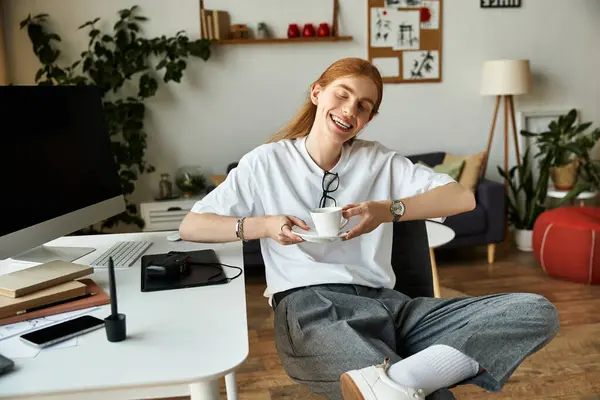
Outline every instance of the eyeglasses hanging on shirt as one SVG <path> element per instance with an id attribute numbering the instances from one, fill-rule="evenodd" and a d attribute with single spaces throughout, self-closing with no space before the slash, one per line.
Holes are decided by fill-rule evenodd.
<path id="1" fill-rule="evenodd" d="M 329 195 L 337 190 L 339 186 L 339 175 L 336 173 L 332 173 L 325 171 L 322 181 L 322 188 L 323 192 L 319 203 L 319 207 L 326 207 L 331 205 L 331 202 L 333 202 L 333 206 L 337 206 L 336 199 Z"/>

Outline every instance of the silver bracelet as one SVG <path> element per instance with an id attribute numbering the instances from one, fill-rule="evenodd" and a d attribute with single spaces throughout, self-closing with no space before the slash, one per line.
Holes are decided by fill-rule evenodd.
<path id="1" fill-rule="evenodd" d="M 238 220 L 236 224 L 236 231 L 235 229 L 236 237 L 239 239 L 245 242 L 247 242 L 244 237 L 243 226 L 244 219 L 247 217 L 243 217 L 239 219 Z"/>

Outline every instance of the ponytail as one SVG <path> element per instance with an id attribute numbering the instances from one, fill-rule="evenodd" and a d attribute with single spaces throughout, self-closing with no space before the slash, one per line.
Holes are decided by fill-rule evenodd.
<path id="1" fill-rule="evenodd" d="M 281 129 L 266 142 L 268 143 L 275 142 L 286 139 L 297 139 L 308 135 L 315 120 L 317 107 L 309 98 L 305 102 L 295 115 L 288 123 L 288 124 Z"/>

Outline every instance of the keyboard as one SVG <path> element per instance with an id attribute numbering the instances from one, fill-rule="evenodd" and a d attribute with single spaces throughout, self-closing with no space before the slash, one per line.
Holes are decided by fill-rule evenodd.
<path id="1" fill-rule="evenodd" d="M 90 266 L 97 268 L 103 268 L 108 267 L 109 259 L 111 256 L 113 260 L 115 268 L 127 268 L 134 264 L 153 243 L 150 241 L 121 241 L 116 243 L 102 254 L 96 259 L 90 263 Z"/>

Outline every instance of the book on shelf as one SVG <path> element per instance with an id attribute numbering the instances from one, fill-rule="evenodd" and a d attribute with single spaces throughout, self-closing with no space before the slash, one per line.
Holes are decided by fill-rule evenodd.
<path id="1" fill-rule="evenodd" d="M 201 9 L 201 36 L 203 39 L 216 40 L 224 40 L 229 38 L 230 26 L 230 18 L 228 12 L 220 10 Z"/>

